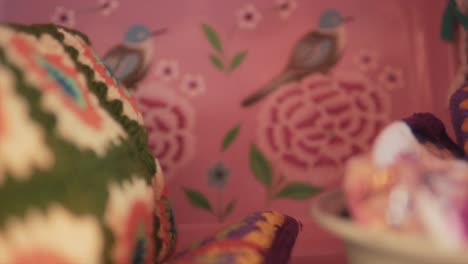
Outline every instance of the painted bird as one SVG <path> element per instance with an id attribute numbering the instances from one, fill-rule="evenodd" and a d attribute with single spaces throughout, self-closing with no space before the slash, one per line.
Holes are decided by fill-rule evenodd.
<path id="1" fill-rule="evenodd" d="M 126 33 L 124 39 L 124 43 L 118 45 L 109 50 L 104 56 L 103 60 L 106 66 L 121 83 L 130 89 L 134 89 L 136 84 L 144 78 L 153 60 L 154 52 L 154 44 L 152 38 L 166 33 L 167 29 L 161 29 L 153 31 L 149 30 L 145 25 L 137 24 L 130 27 Z"/>
<path id="2" fill-rule="evenodd" d="M 242 103 L 242 107 L 247 107 L 256 103 L 269 94 L 288 82 L 300 80 L 309 75 L 319 72 L 326 74 L 338 62 L 342 55 L 345 44 L 345 30 L 344 25 L 353 20 L 351 17 L 345 17 L 335 10 L 328 10 L 320 16 L 318 23 L 318 28 L 314 31 L 308 33 L 299 40 L 293 49 L 288 63 L 284 70 L 277 76 L 271 80 L 268 84 L 261 88 L 253 94 L 247 97 Z"/>

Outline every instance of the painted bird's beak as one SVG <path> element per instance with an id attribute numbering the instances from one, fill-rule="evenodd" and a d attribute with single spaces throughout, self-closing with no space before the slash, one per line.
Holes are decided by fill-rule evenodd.
<path id="1" fill-rule="evenodd" d="M 168 30 L 167 28 L 161 28 L 163 29 L 158 29 L 151 32 L 151 36 L 154 37 L 155 37 L 166 34 Z"/>
<path id="2" fill-rule="evenodd" d="M 344 22 L 345 23 L 353 22 L 355 20 L 354 17 L 350 16 L 346 16 L 346 18 L 345 16 L 343 20 Z"/>

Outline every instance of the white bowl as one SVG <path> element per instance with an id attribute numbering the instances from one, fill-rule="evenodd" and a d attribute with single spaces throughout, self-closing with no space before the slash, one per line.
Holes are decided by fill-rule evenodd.
<path id="1" fill-rule="evenodd" d="M 352 222 L 351 219 L 344 217 L 343 213 L 346 209 L 343 191 L 332 191 L 320 194 L 314 202 L 311 210 L 312 216 L 319 225 L 341 239 L 345 242 L 348 260 L 352 264 L 457 264 L 468 263 L 468 248 L 465 252 L 449 250 L 441 247 L 429 240 L 418 236 L 405 235 L 385 230 L 372 230 Z"/>

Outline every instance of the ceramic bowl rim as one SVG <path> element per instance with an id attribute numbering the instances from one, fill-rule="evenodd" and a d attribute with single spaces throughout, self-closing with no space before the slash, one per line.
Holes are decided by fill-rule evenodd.
<path id="1" fill-rule="evenodd" d="M 340 239 L 347 244 L 363 247 L 371 250 L 384 252 L 398 255 L 413 259 L 436 259 L 442 261 L 441 263 L 468 263 L 468 249 L 454 251 L 440 246 L 429 240 L 419 236 L 400 234 L 391 231 L 366 228 L 340 216 L 339 211 L 345 209 L 344 194 L 341 189 L 337 189 L 320 193 L 313 202 L 311 208 L 311 213 L 312 217 L 317 224 Z M 332 213 L 330 209 L 325 208 L 335 201 L 338 204 Z"/>

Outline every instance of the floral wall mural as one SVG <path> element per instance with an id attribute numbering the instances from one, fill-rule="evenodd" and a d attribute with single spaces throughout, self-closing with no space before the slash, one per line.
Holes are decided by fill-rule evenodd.
<path id="1" fill-rule="evenodd" d="M 234 221 L 255 210 L 276 209 L 300 218 L 304 226 L 295 254 L 326 254 L 340 250 L 334 239 L 317 229 L 309 219 L 309 207 L 316 194 L 339 185 L 345 160 L 352 155 L 367 150 L 378 131 L 389 121 L 420 111 L 432 111 L 447 121 L 445 97 L 453 70 L 449 46 L 438 39 L 439 20 L 445 1 L 437 0 L 430 6 L 424 0 L 407 1 L 399 0 L 383 1 L 361 0 L 346 1 L 264 0 L 202 1 L 95 0 L 75 1 L 45 0 L 32 8 L 26 8 L 27 0 L 3 1 L 2 21 L 29 23 L 51 22 L 78 29 L 90 36 L 97 54 L 103 58 L 105 70 L 113 72 L 116 80 L 126 85 L 135 99 L 123 107 L 131 115 L 136 107 L 142 110 L 144 122 L 149 133 L 150 148 L 159 159 L 168 181 L 182 240 L 181 246 L 212 231 L 219 225 Z"/>

